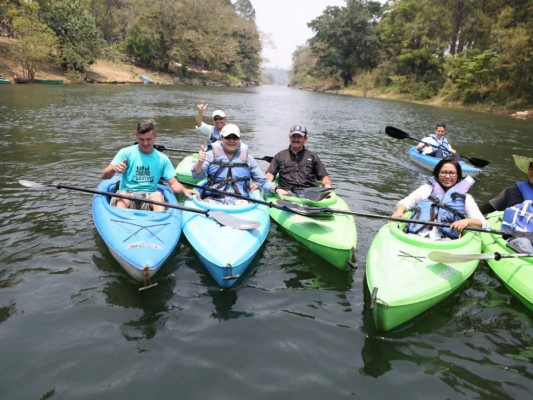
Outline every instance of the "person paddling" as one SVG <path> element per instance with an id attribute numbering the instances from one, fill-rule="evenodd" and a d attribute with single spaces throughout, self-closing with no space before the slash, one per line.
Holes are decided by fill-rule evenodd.
<path id="1" fill-rule="evenodd" d="M 487 228 L 487 223 L 473 198 L 468 191 L 474 183 L 474 179 L 468 176 L 463 179 L 461 166 L 456 160 L 449 158 L 440 160 L 433 170 L 433 174 L 428 183 L 424 184 L 403 199 L 399 201 L 392 215 L 393 219 L 402 217 L 407 210 L 414 210 L 412 218 L 421 222 L 428 221 L 450 224 L 450 228 L 434 227 L 422 224 L 410 224 L 407 228 L 407 233 L 413 233 L 436 240 L 449 238 L 453 239 L 457 238 L 466 226 Z"/>
<path id="2" fill-rule="evenodd" d="M 446 125 L 443 123 L 437 123 L 435 128 L 434 133 L 422 139 L 420 144 L 417 145 L 416 149 L 422 154 L 440 158 L 452 157 L 458 161 L 460 157 L 452 147 L 448 140 L 446 136 Z"/>

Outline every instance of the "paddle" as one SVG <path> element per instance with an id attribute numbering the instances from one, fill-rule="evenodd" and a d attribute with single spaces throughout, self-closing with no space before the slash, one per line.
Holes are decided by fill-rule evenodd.
<path id="1" fill-rule="evenodd" d="M 203 214 L 216 220 L 219 224 L 237 229 L 246 230 L 254 229 L 260 226 L 260 223 L 256 221 L 248 221 L 239 219 L 229 214 L 219 211 L 215 211 L 195 209 L 168 203 L 145 199 L 140 199 L 132 196 L 110 192 L 96 190 L 73 186 L 65 185 L 60 183 L 56 184 L 51 184 L 45 185 L 30 181 L 24 180 L 19 180 L 19 183 L 23 186 L 35 189 L 42 190 L 53 188 L 60 189 L 65 189 L 113 197 L 121 198 L 136 201 L 141 201 L 150 204 L 158 205 L 179 210 Z"/>
<path id="2" fill-rule="evenodd" d="M 293 213 L 298 213 L 290 208 L 272 202 L 268 202 L 250 197 L 245 196 L 241 195 L 235 193 L 227 192 L 213 188 L 206 188 L 205 186 L 193 184 L 188 182 L 184 182 L 177 180 L 184 185 L 192 186 L 193 187 L 203 189 L 207 191 L 217 193 L 222 195 L 234 197 L 246 200 L 250 202 L 268 206 L 270 208 L 274 208 Z M 286 202 L 286 203 L 295 204 L 295 203 Z M 280 202 L 278 199 L 278 203 Z"/>
<path id="3" fill-rule="evenodd" d="M 409 139 L 416 142 L 423 143 L 421 140 L 413 138 L 407 133 L 400 129 L 388 125 L 385 129 L 386 134 L 394 138 L 399 139 Z M 480 168 L 487 166 L 490 162 L 486 160 L 477 158 L 469 157 L 463 156 L 465 155 L 460 154 L 460 158 L 461 157 L 467 160 L 474 166 Z M 438 147 L 443 148 L 441 149 L 447 150 L 445 147 L 439 144 Z"/>
<path id="4" fill-rule="evenodd" d="M 290 202 L 282 200 L 278 200 L 278 204 L 283 206 L 298 214 L 311 217 L 327 217 L 334 213 L 351 215 L 369 218 L 373 218 L 384 219 L 392 221 L 420 224 L 447 228 L 451 225 L 429 221 L 422 221 L 405 218 L 398 218 L 384 215 L 372 214 L 335 209 L 327 207 L 314 207 Z M 506 235 L 516 237 L 520 237 L 533 238 L 533 232 L 521 232 L 509 231 L 495 230 L 473 227 L 465 227 L 464 229 L 486 233 L 491 233 L 501 235 Z"/>
<path id="5" fill-rule="evenodd" d="M 153 147 L 157 150 L 162 152 L 166 151 L 173 152 L 190 153 L 194 153 L 194 151 L 182 149 L 170 149 L 166 147 L 163 145 L 154 144 Z M 255 158 L 256 160 L 260 160 L 270 162 L 273 160 L 273 156 L 265 156 L 260 158 L 256 157 Z M 138 145 L 138 142 L 133 143 Z"/>
<path id="6" fill-rule="evenodd" d="M 329 188 L 321 187 L 310 187 L 308 188 L 292 188 L 292 192 L 294 193 L 296 197 L 303 198 L 313 201 L 320 201 L 327 197 L 334 189 L 330 187 Z"/>
<path id="7" fill-rule="evenodd" d="M 442 251 L 433 251 L 428 254 L 428 258 L 433 261 L 438 262 L 444 263 L 457 262 L 466 262 L 474 260 L 486 260 L 493 259 L 497 261 L 501 260 L 503 258 L 533 257 L 533 254 L 529 253 L 525 253 L 503 254 L 497 252 L 493 253 L 477 254 L 458 254 L 450 253 Z"/>

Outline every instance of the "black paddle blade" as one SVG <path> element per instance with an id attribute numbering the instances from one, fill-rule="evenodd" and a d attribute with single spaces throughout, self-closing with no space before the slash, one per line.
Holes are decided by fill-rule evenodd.
<path id="1" fill-rule="evenodd" d="M 306 188 L 296 187 L 291 190 L 298 197 L 317 202 L 322 200 L 330 195 L 331 191 L 333 191 L 333 188 L 314 187 Z"/>
<path id="2" fill-rule="evenodd" d="M 282 200 L 277 200 L 276 203 L 288 211 L 299 215 L 311 217 L 316 218 L 330 218 L 333 214 L 328 208 L 324 207 L 312 207 L 288 201 Z"/>
<path id="3" fill-rule="evenodd" d="M 474 166 L 478 168 L 483 168 L 487 166 L 490 162 L 486 160 L 482 159 L 475 158 L 469 157 L 463 157 L 465 158 Z"/>
<path id="4" fill-rule="evenodd" d="M 407 133 L 400 129 L 395 127 L 390 126 L 386 126 L 385 131 L 387 135 L 397 139 L 403 139 L 411 137 L 407 134 Z"/>
<path id="5" fill-rule="evenodd" d="M 259 158 L 257 157 L 254 159 L 259 160 L 265 161 L 270 163 L 273 159 L 275 157 L 271 156 L 264 156 Z"/>

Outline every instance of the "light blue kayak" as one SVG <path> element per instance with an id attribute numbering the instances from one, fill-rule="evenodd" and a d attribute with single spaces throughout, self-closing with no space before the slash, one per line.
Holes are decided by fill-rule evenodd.
<path id="1" fill-rule="evenodd" d="M 418 165 L 428 170 L 433 171 L 434 168 L 441 159 L 440 158 L 424 155 L 416 150 L 416 146 L 412 146 L 407 150 L 408 157 Z M 459 162 L 461 166 L 462 170 L 464 176 L 468 175 L 471 176 L 477 176 L 482 173 L 482 169 L 477 168 L 461 160 Z"/>
<path id="2" fill-rule="evenodd" d="M 183 211 L 183 232 L 203 264 L 219 286 L 226 288 L 235 285 L 247 270 L 256 254 L 266 239 L 270 226 L 268 206 L 255 203 L 250 203 L 243 205 L 228 205 L 207 203 L 194 196 L 186 200 L 184 205 L 188 207 L 211 211 L 222 211 L 241 220 L 259 222 L 261 226 L 252 230 L 237 229 L 230 226 L 223 226 L 211 218 L 202 214 Z M 260 191 L 253 191 L 251 197 L 261 201 Z"/>
<path id="3" fill-rule="evenodd" d="M 133 279 L 148 285 L 151 277 L 157 272 L 176 247 L 182 231 L 182 214 L 181 210 L 170 208 L 165 211 L 148 211 L 118 208 L 109 204 L 110 197 L 98 194 L 93 197 L 92 207 L 93 219 L 98 231 L 112 255 L 128 274 Z M 158 190 L 162 192 L 167 202 L 175 205 L 179 204 L 171 189 L 163 185 L 158 185 Z M 103 180 L 96 189 L 106 192 L 115 192 L 116 178 L 108 180 Z"/>

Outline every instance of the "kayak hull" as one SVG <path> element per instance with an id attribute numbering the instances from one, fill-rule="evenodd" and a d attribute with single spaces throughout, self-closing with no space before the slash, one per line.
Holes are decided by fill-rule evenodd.
<path id="1" fill-rule="evenodd" d="M 452 294 L 472 275 L 480 260 L 461 263 L 437 263 L 428 259 L 427 254 L 432 251 L 443 251 L 460 254 L 481 252 L 481 241 L 477 233 L 468 230 L 460 239 L 435 241 L 412 234 L 403 233 L 405 224 L 392 222 L 383 226 L 378 232 L 372 242 L 367 254 L 366 265 L 366 282 L 371 295 L 372 309 L 375 326 L 378 330 L 387 331 L 396 327 L 421 314 Z"/>
<path id="2" fill-rule="evenodd" d="M 529 257 L 522 257 L 518 258 L 503 258 L 499 260 L 492 259 L 486 260 L 492 270 L 503 283 L 507 289 L 523 303 L 529 311 L 533 312 L 533 258 Z M 499 253 L 503 255 L 516 253 L 515 251 L 506 246 L 506 240 L 500 235 L 489 233 L 482 233 L 481 236 L 483 247 L 483 253 Z M 501 225 L 503 212 L 495 212 L 488 215 L 487 218 L 491 229 L 497 230 L 501 229 Z"/>
<path id="3" fill-rule="evenodd" d="M 196 184 L 202 179 L 193 179 L 191 170 L 198 161 L 198 153 L 194 153 L 194 154 L 184 157 L 182 161 L 178 164 L 175 170 L 176 174 L 176 179 L 182 182 Z"/>
<path id="4" fill-rule="evenodd" d="M 207 270 L 220 287 L 227 288 L 235 285 L 245 274 L 267 237 L 270 227 L 270 221 L 268 213 L 268 207 L 254 203 L 248 203 L 244 205 L 228 205 L 207 203 L 194 197 L 185 201 L 185 206 L 202 210 L 213 211 L 221 211 L 241 220 L 248 221 L 256 221 L 261 224 L 258 228 L 251 230 L 236 229 L 230 226 L 223 226 L 213 219 L 203 214 L 188 212 L 183 212 L 183 231 L 198 257 Z M 261 199 L 259 191 L 254 191 L 251 196 L 256 199 Z"/>
<path id="5" fill-rule="evenodd" d="M 153 277 L 173 251 L 177 244 L 181 235 L 182 219 L 181 210 L 171 208 L 164 211 L 147 211 L 118 208 L 110 205 L 108 196 L 94 194 L 92 204 L 92 211 L 95 227 L 112 255 L 130 277 L 139 282 L 147 283 Z M 115 192 L 116 179 L 102 180 L 98 186 L 97 191 Z M 162 192 L 167 202 L 171 204 L 178 205 L 177 199 L 169 188 L 163 185 L 158 185 L 158 190 Z"/>
<path id="6" fill-rule="evenodd" d="M 442 158 L 439 158 L 421 154 L 416 150 L 416 146 L 411 146 L 408 150 L 407 154 L 410 159 L 416 164 L 427 170 L 433 171 L 433 170 L 437 164 Z M 464 176 L 468 175 L 474 177 L 480 175 L 482 172 L 482 170 L 471 165 L 461 160 L 459 162 L 461 166 L 462 170 Z"/>
<path id="7" fill-rule="evenodd" d="M 355 264 L 355 254 L 357 243 L 357 235 L 356 224 L 353 216 L 345 214 L 333 214 L 328 218 L 319 218 L 309 217 L 271 207 L 269 211 L 270 217 L 284 230 L 297 241 L 334 266 L 341 269 L 353 268 Z M 344 200 L 332 192 L 328 197 L 320 201 L 310 201 L 305 199 L 293 197 L 285 197 L 286 200 L 311 206 L 324 206 L 342 210 L 349 211 L 349 207 Z M 265 201 L 274 203 L 280 198 L 273 194 L 268 194 Z"/>

